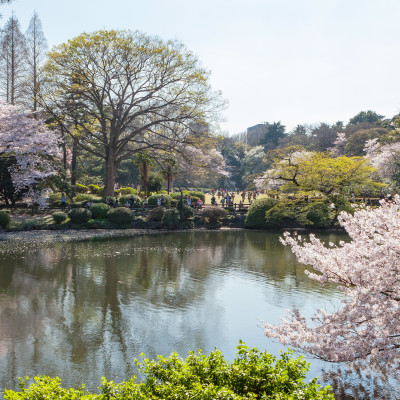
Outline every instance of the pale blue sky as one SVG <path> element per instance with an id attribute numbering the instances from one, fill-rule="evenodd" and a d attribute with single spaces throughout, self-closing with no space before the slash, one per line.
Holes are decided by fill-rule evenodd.
<path id="1" fill-rule="evenodd" d="M 105 28 L 140 30 L 167 39 L 175 38 L 180 40 L 199 57 L 205 67 L 211 71 L 211 82 L 214 89 L 221 91 L 230 104 L 224 114 L 226 120 L 220 128 L 232 134 L 243 131 L 249 126 L 265 121 L 280 121 L 290 129 L 298 123 L 334 122 L 341 120 L 346 121 L 360 111 L 370 109 L 389 117 L 400 111 L 399 73 L 400 65 L 400 36 L 398 30 L 400 15 L 400 0 L 204 0 L 196 2 L 189 0 L 15 0 L 12 4 L 0 7 L 3 18 L 0 23 L 5 24 L 13 9 L 25 32 L 34 10 L 38 12 L 50 46 L 64 42 L 84 31 L 88 32 Z"/>

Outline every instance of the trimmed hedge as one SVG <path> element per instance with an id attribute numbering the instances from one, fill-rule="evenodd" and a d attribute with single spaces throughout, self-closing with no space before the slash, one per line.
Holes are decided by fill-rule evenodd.
<path id="1" fill-rule="evenodd" d="M 68 217 L 66 213 L 59 211 L 52 213 L 53 220 L 54 219 L 55 224 L 60 224 L 65 221 Z"/>
<path id="2" fill-rule="evenodd" d="M 74 202 L 79 203 L 79 202 L 90 201 L 101 201 L 101 197 L 91 194 L 79 194 L 74 198 Z"/>
<path id="3" fill-rule="evenodd" d="M 115 194 L 117 194 L 121 196 L 136 195 L 138 195 L 138 191 L 135 189 L 131 187 L 123 187 L 115 191 Z"/>
<path id="4" fill-rule="evenodd" d="M 132 194 L 128 195 L 125 195 L 120 197 L 119 200 L 120 205 L 124 206 L 127 200 L 129 200 L 132 196 L 136 204 L 138 203 L 141 204 L 142 202 L 141 196 L 140 198 L 139 196 Z"/>
<path id="5" fill-rule="evenodd" d="M 148 199 L 148 205 L 157 205 L 157 200 L 159 197 L 164 196 L 164 197 L 166 201 L 167 202 L 163 205 L 166 206 L 170 206 L 171 202 L 171 196 L 163 194 L 157 194 L 150 196 Z"/>
<path id="6" fill-rule="evenodd" d="M 123 225 L 128 224 L 132 221 L 133 215 L 130 209 L 125 207 L 117 207 L 107 212 L 106 216 L 109 221 L 118 225 Z"/>
<path id="7" fill-rule="evenodd" d="M 2 227 L 4 229 L 8 228 L 11 219 L 9 213 L 6 211 L 0 211 L 0 227 Z"/>
<path id="8" fill-rule="evenodd" d="M 94 195 L 102 196 L 104 191 L 104 187 L 99 186 L 97 185 L 91 184 L 87 186 L 91 194 L 96 194 Z"/>
<path id="9" fill-rule="evenodd" d="M 160 356 L 155 360 L 144 359 L 135 361 L 136 367 L 144 374 L 143 382 L 137 382 L 135 376 L 126 382 L 116 383 L 102 378 L 100 394 L 92 394 L 85 391 L 83 387 L 79 389 L 66 389 L 61 387 L 60 378 L 36 377 L 29 386 L 27 380 L 20 380 L 20 392 L 5 389 L 5 400 L 61 399 L 66 400 L 124 400 L 173 399 L 186 400 L 193 399 L 212 400 L 216 399 L 225 400 L 274 399 L 335 400 L 329 386 L 322 388 L 315 379 L 309 380 L 306 376 L 310 364 L 303 357 L 293 358 L 293 351 L 282 352 L 279 358 L 265 352 L 261 352 L 256 348 L 250 348 L 240 342 L 233 362 L 226 361 L 220 351 L 216 349 L 207 356 L 200 351 L 190 352 L 186 359 L 182 359 L 177 353 L 172 353 L 168 358 Z"/>
<path id="10" fill-rule="evenodd" d="M 75 185 L 75 192 L 78 193 L 88 193 L 89 190 L 87 186 L 83 185 L 78 183 L 78 184 Z"/>
<path id="11" fill-rule="evenodd" d="M 217 207 L 213 207 L 213 208 L 205 208 L 201 215 L 206 219 L 207 219 L 210 224 L 215 224 L 219 223 L 220 219 L 226 217 L 228 214 L 226 210 L 222 208 Z"/>
<path id="12" fill-rule="evenodd" d="M 204 205 L 205 201 L 205 194 L 201 192 L 197 191 L 190 191 L 186 193 L 191 196 L 193 197 L 191 198 L 195 197 L 200 198 L 202 201 Z"/>
<path id="13" fill-rule="evenodd" d="M 87 222 L 92 218 L 92 214 L 89 209 L 83 208 L 73 208 L 68 214 L 69 219 L 70 217 L 71 222 L 78 224 L 82 224 Z"/>
<path id="14" fill-rule="evenodd" d="M 97 204 L 93 204 L 90 208 L 90 210 L 94 219 L 105 219 L 108 212 L 111 208 L 110 206 L 104 203 L 95 203 Z"/>
<path id="15" fill-rule="evenodd" d="M 255 200 L 253 204 L 249 208 L 246 216 L 245 223 L 245 228 L 265 228 L 266 226 L 265 218 L 266 212 L 276 205 L 279 201 L 274 199 L 268 198 L 260 198 L 262 199 Z"/>

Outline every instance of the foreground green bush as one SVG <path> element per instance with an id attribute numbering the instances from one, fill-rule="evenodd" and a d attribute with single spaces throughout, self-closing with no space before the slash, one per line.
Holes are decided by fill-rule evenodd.
<path id="1" fill-rule="evenodd" d="M 248 400 L 252 399 L 323 400 L 334 399 L 329 387 L 323 388 L 313 379 L 308 383 L 304 383 L 309 366 L 303 357 L 292 358 L 293 351 L 282 353 L 279 359 L 265 352 L 261 352 L 255 348 L 250 348 L 240 343 L 237 349 L 237 354 L 235 359 L 232 363 L 225 360 L 220 351 L 215 350 L 208 356 L 203 355 L 200 351 L 189 353 L 188 357 L 184 360 L 174 353 L 167 358 L 161 356 L 155 361 L 145 359 L 141 362 L 135 360 L 136 365 L 145 376 L 144 381 L 137 383 L 135 377 L 128 381 L 117 384 L 102 378 L 101 395 L 85 393 L 83 388 L 78 390 L 61 388 L 60 378 L 36 377 L 33 383 L 28 386 L 26 381 L 20 381 L 21 392 L 5 390 L 5 400 L 33 400 L 56 399 L 71 400 L 75 399 L 88 400 L 125 400 L 172 399 L 187 400 L 191 399 L 200 400 Z"/>
<path id="2" fill-rule="evenodd" d="M 57 211 L 52 214 L 53 219 L 56 224 L 60 224 L 65 221 L 68 217 L 67 214 L 61 211 Z"/>
<path id="3" fill-rule="evenodd" d="M 263 198 L 261 199 L 255 200 L 253 204 L 249 207 L 248 212 L 246 216 L 245 223 L 246 228 L 266 228 L 265 219 L 266 212 L 276 205 L 279 201 L 274 199 L 268 198 Z"/>
<path id="4" fill-rule="evenodd" d="M 95 203 L 97 204 L 93 204 L 90 208 L 90 210 L 94 219 L 105 219 L 108 212 L 111 208 L 110 206 L 104 203 Z"/>
<path id="5" fill-rule="evenodd" d="M 130 223 L 132 220 L 133 215 L 129 208 L 121 207 L 117 207 L 107 212 L 106 216 L 109 221 L 118 225 L 124 225 Z"/>
<path id="6" fill-rule="evenodd" d="M 10 223 L 10 216 L 8 212 L 6 211 L 0 211 L 0 227 L 4 229 L 8 227 Z"/>
<path id="7" fill-rule="evenodd" d="M 73 208 L 68 214 L 69 219 L 70 217 L 71 222 L 78 224 L 82 224 L 88 222 L 92 217 L 90 210 L 83 208 Z"/>

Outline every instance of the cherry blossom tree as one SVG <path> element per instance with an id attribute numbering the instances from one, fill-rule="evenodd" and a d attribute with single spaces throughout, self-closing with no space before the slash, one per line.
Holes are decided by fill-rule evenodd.
<path id="1" fill-rule="evenodd" d="M 336 140 L 333 142 L 333 146 L 327 149 L 331 152 L 332 157 L 334 158 L 345 155 L 345 147 L 347 142 L 346 133 L 344 132 L 339 132 L 338 131 Z"/>
<path id="2" fill-rule="evenodd" d="M 28 189 L 28 195 L 30 199 L 37 199 L 36 203 L 42 204 L 38 199 L 37 184 L 47 178 L 55 174 L 54 163 L 54 159 L 60 156 L 58 146 L 58 140 L 55 134 L 47 129 L 44 123 L 33 118 L 27 113 L 15 106 L 9 105 L 0 101 L 0 157 L 15 157 L 15 162 L 9 169 L 15 191 L 19 191 Z"/>
<path id="3" fill-rule="evenodd" d="M 287 312 L 288 316 L 279 327 L 266 323 L 264 326 L 266 335 L 325 360 L 336 362 L 342 361 L 347 362 L 368 358 L 375 361 L 398 362 L 400 347 L 400 197 L 396 195 L 393 202 L 382 202 L 380 207 L 373 209 L 366 207 L 358 209 L 353 216 L 344 212 L 339 215 L 340 224 L 344 227 L 351 239 L 348 243 L 342 242 L 337 246 L 329 242 L 328 248 L 312 234 L 307 242 L 299 236 L 292 236 L 286 232 L 281 240 L 285 245 L 289 245 L 300 262 L 311 266 L 315 269 L 306 274 L 321 285 L 331 282 L 338 285 L 338 289 L 345 295 L 340 309 L 330 312 L 323 309 L 317 311 L 310 324 L 297 308 Z"/>
<path id="4" fill-rule="evenodd" d="M 371 164 L 377 169 L 379 174 L 383 179 L 392 180 L 396 177 L 394 176 L 399 173 L 400 165 L 400 142 L 389 143 L 384 145 L 380 146 L 378 137 L 370 140 L 368 140 L 365 144 L 364 150 L 367 156 L 371 160 Z"/>

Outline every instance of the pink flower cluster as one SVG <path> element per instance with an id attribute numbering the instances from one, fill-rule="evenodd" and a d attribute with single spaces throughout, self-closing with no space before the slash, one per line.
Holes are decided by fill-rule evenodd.
<path id="1" fill-rule="evenodd" d="M 28 113 L 21 110 L 17 107 L 10 105 L 0 101 L 0 154 L 10 155 L 15 157 L 16 163 L 10 170 L 11 175 L 15 189 L 20 190 L 24 188 L 31 188 L 38 182 L 50 176 L 55 174 L 52 160 L 59 156 L 58 140 L 55 134 L 47 129 L 43 122 L 32 118 Z"/>
<path id="2" fill-rule="evenodd" d="M 380 207 L 373 209 L 366 207 L 357 209 L 353 216 L 345 212 L 339 216 L 340 224 L 344 227 L 351 239 L 348 243 L 342 242 L 337 246 L 332 243 L 327 247 L 312 234 L 307 242 L 299 236 L 292 236 L 287 232 L 281 240 L 283 244 L 289 245 L 301 263 L 311 265 L 314 271 L 306 271 L 309 277 L 323 285 L 327 282 L 335 283 L 344 295 L 340 309 L 330 313 L 323 309 L 317 311 L 310 324 L 297 308 L 288 312 L 288 319 L 283 320 L 283 324 L 276 326 L 266 323 L 264 326 L 266 335 L 328 361 L 352 361 L 366 358 L 393 362 L 398 360 L 400 345 L 400 197 L 396 195 L 393 202 L 382 202 Z"/>

